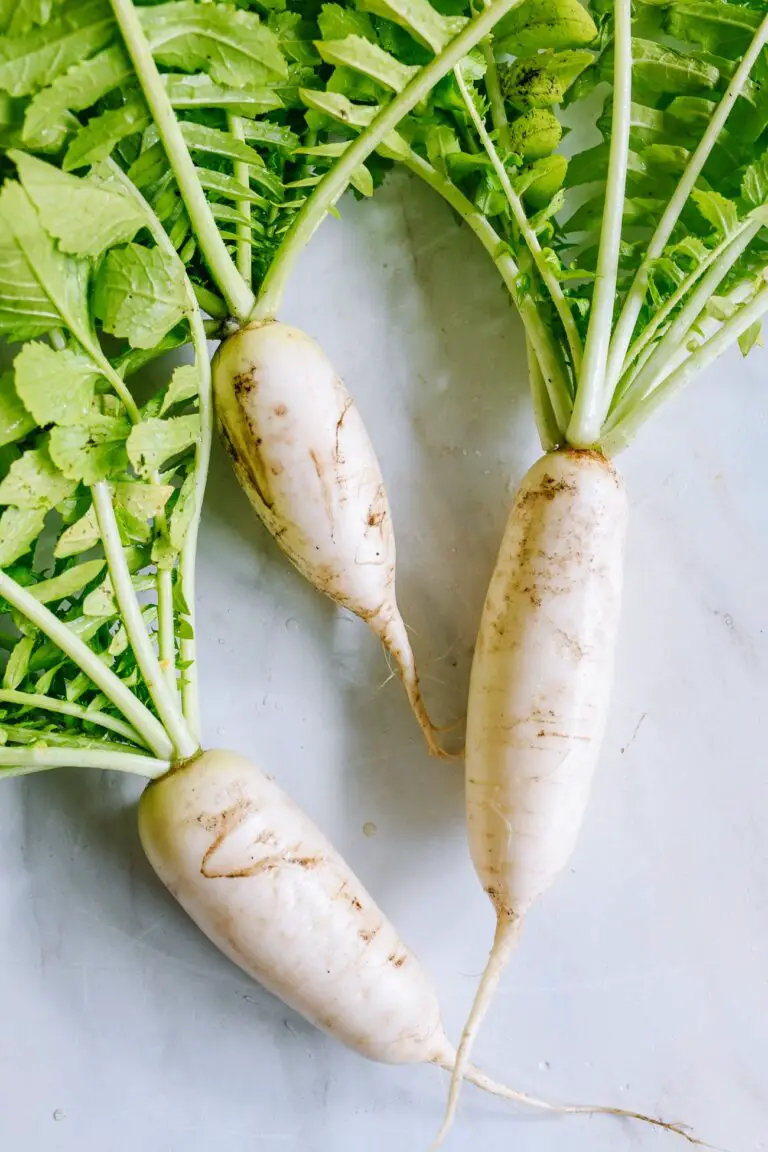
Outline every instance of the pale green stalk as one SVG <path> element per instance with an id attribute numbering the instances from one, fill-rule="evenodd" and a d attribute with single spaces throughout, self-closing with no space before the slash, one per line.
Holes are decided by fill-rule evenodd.
<path id="1" fill-rule="evenodd" d="M 111 6 L 175 178 L 202 253 L 213 277 L 233 316 L 243 322 L 247 319 L 254 305 L 253 293 L 241 277 L 228 252 L 211 211 L 175 114 L 141 25 L 140 17 L 131 0 L 110 0 Z"/>
<path id="2" fill-rule="evenodd" d="M 443 77 L 486 36 L 504 15 L 519 5 L 523 0 L 492 0 L 491 4 L 479 15 L 470 20 L 458 35 L 396 95 L 346 149 L 341 157 L 325 175 L 297 215 L 265 277 L 250 319 L 257 320 L 273 319 L 277 315 L 284 289 L 296 259 L 325 217 L 348 187 L 351 176 L 397 125 L 432 89 Z"/>
<path id="3" fill-rule="evenodd" d="M 92 486 L 93 503 L 114 592 L 128 637 L 146 686 L 178 756 L 185 759 L 193 755 L 200 747 L 185 723 L 176 695 L 163 674 L 154 646 L 146 629 L 123 550 L 108 484 L 104 480 Z"/>
<path id="4" fill-rule="evenodd" d="M 160 667 L 167 684 L 173 692 L 177 692 L 174 607 L 173 602 L 173 574 L 171 569 L 158 567 L 156 574 L 158 620 L 158 643 Z M 157 527 L 160 534 L 165 535 L 167 531 L 164 513 L 157 515 Z"/>
<path id="5" fill-rule="evenodd" d="M 629 384 L 604 428 L 604 432 L 608 432 L 630 413 L 633 407 L 651 391 L 657 380 L 663 377 L 672 359 L 686 340 L 701 313 L 724 279 L 763 226 L 762 221 L 754 220 L 731 241 L 713 264 L 675 317 L 658 345 Z"/>
<path id="6" fill-rule="evenodd" d="M 21 776 L 64 767 L 86 767 L 104 770 L 115 770 L 134 774 L 151 779 L 156 779 L 167 773 L 171 766 L 170 761 L 136 753 L 115 751 L 108 749 L 85 749 L 44 746 L 44 734 L 41 733 L 41 746 L 18 748 L 6 745 L 0 748 L 0 778 Z"/>
<path id="7" fill-rule="evenodd" d="M 415 152 L 411 150 L 398 159 L 442 197 L 461 217 L 479 240 L 497 268 L 521 317 L 527 336 L 533 347 L 543 375 L 552 408 L 561 432 L 567 426 L 571 403 L 565 367 L 560 357 L 559 349 L 533 300 L 527 295 L 520 297 L 518 291 L 519 269 L 508 247 L 487 219 L 467 197 L 449 180 Z"/>
<path id="8" fill-rule="evenodd" d="M 111 731 L 129 741 L 139 744 L 146 743 L 145 738 L 131 726 L 103 711 L 89 709 L 73 702 L 62 700 L 42 694 L 6 689 L 0 689 L 0 703 L 5 703 L 22 706 L 26 708 L 34 708 L 79 719 Z"/>
<path id="9" fill-rule="evenodd" d="M 196 308 L 189 320 L 196 364 L 199 374 L 199 401 L 200 437 L 196 448 L 195 469 L 195 509 L 187 530 L 180 556 L 179 573 L 182 591 L 188 610 L 188 622 L 192 632 L 192 637 L 182 637 L 180 641 L 180 654 L 185 666 L 182 673 L 182 704 L 186 721 L 197 740 L 201 739 L 198 666 L 196 644 L 196 553 L 210 458 L 213 430 L 213 414 L 211 372 L 205 330 L 200 312 Z"/>
<path id="10" fill-rule="evenodd" d="M 689 160 L 685 170 L 653 234 L 644 259 L 627 294 L 611 343 L 607 372 L 607 382 L 609 390 L 613 389 L 618 381 L 639 315 L 646 297 L 650 263 L 661 255 L 729 115 L 747 80 L 750 72 L 768 41 L 768 15 L 757 31 L 746 53 L 734 74 L 698 146 Z"/>
<path id="11" fill-rule="evenodd" d="M 548 290 L 565 332 L 575 373 L 578 375 L 582 359 L 582 348 L 581 341 L 573 315 L 560 283 L 545 257 L 535 232 L 531 227 L 524 208 L 510 181 L 509 175 L 487 131 L 459 69 L 455 68 L 454 75 L 463 99 L 485 151 L 491 161 L 510 207 L 513 217 L 530 252 L 537 270 Z"/>
<path id="12" fill-rule="evenodd" d="M 509 129 L 504 98 L 501 89 L 492 41 L 488 38 L 482 42 L 481 46 L 486 65 L 485 82 L 490 104 L 491 118 L 497 133 L 499 142 L 503 150 L 510 151 Z M 484 0 L 484 6 L 488 7 L 490 0 Z"/>
<path id="13" fill-rule="evenodd" d="M 9 576 L 6 572 L 0 570 L 0 595 L 43 633 L 90 678 L 141 735 L 156 756 L 166 759 L 172 755 L 173 747 L 164 728 L 153 714 L 83 641 L 78 638 L 58 617 Z"/>
<path id="14" fill-rule="evenodd" d="M 240 275 L 245 283 L 250 287 L 252 283 L 252 253 L 251 204 L 249 200 L 236 201 L 237 210 L 248 218 L 248 224 L 238 223 L 236 229 L 238 238 L 237 243 L 237 267 Z M 237 139 L 244 143 L 245 136 L 242 118 L 228 112 L 227 119 L 229 131 Z M 241 161 L 235 161 L 233 169 L 233 177 L 247 188 L 250 187 L 250 175 L 248 165 Z"/>
<path id="15" fill-rule="evenodd" d="M 605 204 L 602 222 L 596 274 L 582 369 L 579 377 L 573 413 L 567 431 L 568 442 L 576 447 L 589 448 L 596 442 L 610 402 L 610 394 L 606 385 L 606 372 L 618 276 L 629 148 L 632 80 L 632 21 L 631 0 L 616 0 L 614 35 L 614 80 L 612 125 Z"/>
<path id="16" fill-rule="evenodd" d="M 768 311 L 768 285 L 764 285 L 752 300 L 744 305 L 706 341 L 679 366 L 675 369 L 640 403 L 600 441 L 599 447 L 610 457 L 629 444 L 643 424 L 668 400 L 679 393 L 685 386 L 706 369 L 735 343 L 751 326 L 759 321 Z"/>
<path id="17" fill-rule="evenodd" d="M 561 439 L 561 433 L 553 411 L 550 399 L 538 359 L 530 339 L 526 335 L 526 352 L 533 410 L 537 430 L 543 451 L 548 452 L 557 447 Z"/>

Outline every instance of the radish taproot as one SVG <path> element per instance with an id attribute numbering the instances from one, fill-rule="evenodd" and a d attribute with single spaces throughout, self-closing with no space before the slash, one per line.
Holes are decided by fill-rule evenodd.
<path id="1" fill-rule="evenodd" d="M 390 509 L 378 461 L 356 405 L 319 345 L 298 329 L 274 320 L 252 324 L 225 340 L 213 360 L 214 401 L 221 434 L 239 481 L 264 524 L 296 567 L 319 590 L 368 623 L 394 661 L 431 753 L 442 755 L 421 694 L 414 656 L 395 593 L 395 541 Z"/>
<path id="2" fill-rule="evenodd" d="M 421 157 L 404 151 L 403 161 L 436 189 L 472 227 L 501 273 L 525 325 L 536 423 L 545 455 L 524 478 L 515 498 L 483 610 L 471 672 L 467 715 L 466 812 L 472 860 L 498 920 L 493 946 L 461 1039 L 439 1144 L 454 1117 L 463 1067 L 527 913 L 569 861 L 580 830 L 606 721 L 619 613 L 627 503 L 613 458 L 659 408 L 737 341 L 745 356 L 760 340 L 760 324 L 768 309 L 768 267 L 764 239 L 768 216 L 764 142 L 768 110 L 753 111 L 745 94 L 753 70 L 761 76 L 768 65 L 768 16 L 723 0 L 706 32 L 707 63 L 698 58 L 702 28 L 671 3 L 659 24 L 687 49 L 673 48 L 647 24 L 634 40 L 632 0 L 593 4 L 603 23 L 593 59 L 573 33 L 566 10 L 579 10 L 578 37 L 590 26 L 584 7 L 555 0 L 547 27 L 570 57 L 537 56 L 538 74 L 550 72 L 553 107 L 575 80 L 574 101 L 589 95 L 603 82 L 612 89 L 597 124 L 605 142 L 587 152 L 549 158 L 547 203 L 540 202 L 542 161 L 518 171 L 503 145 L 527 101 L 509 57 L 527 58 L 541 8 L 530 0 L 499 29 L 505 59 L 486 51 L 484 79 L 471 81 L 456 68 L 453 79 L 464 106 L 455 137 L 463 140 L 471 123 L 469 152 L 481 153 L 494 174 L 498 195 L 492 225 L 471 201 L 470 167 L 457 156 L 439 172 Z M 703 81 L 718 99 L 692 100 L 701 115 L 696 132 L 676 117 L 676 96 Z M 723 163 L 727 138 L 741 140 L 738 164 Z M 582 203 L 568 214 L 562 185 L 578 189 Z M 673 172 L 662 158 L 678 155 Z M 525 200 L 535 182 L 538 201 Z"/>
<path id="3" fill-rule="evenodd" d="M 300 808 L 246 758 L 230 751 L 210 750 L 178 765 L 145 788 L 139 804 L 139 834 L 146 856 L 162 882 L 198 926 L 229 959 L 317 1027 L 367 1059 L 390 1064 L 431 1064 L 451 1072 L 457 1055 L 445 1034 L 435 990 L 421 965 L 340 855 Z M 607 1106 L 555 1105 L 501 1085 L 470 1064 L 463 1071 L 464 1079 L 493 1094 L 518 1103 L 558 1113 L 601 1114 L 638 1120 L 691 1139 L 683 1128 L 639 1113 Z"/>

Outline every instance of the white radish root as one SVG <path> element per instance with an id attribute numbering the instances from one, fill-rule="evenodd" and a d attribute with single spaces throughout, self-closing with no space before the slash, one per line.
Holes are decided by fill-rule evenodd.
<path id="1" fill-rule="evenodd" d="M 484 606 L 470 678 L 466 750 L 466 799 L 468 831 L 473 864 L 497 914 L 496 938 L 460 1043 L 439 1143 L 448 1130 L 455 1113 L 462 1076 L 476 1035 L 530 907 L 549 887 L 571 857 L 583 819 L 606 722 L 620 609 L 627 507 L 623 486 L 613 466 L 597 453 L 569 451 L 548 453 L 529 470 L 516 494 Z"/>
<path id="2" fill-rule="evenodd" d="M 431 754 L 443 755 L 422 698 L 413 651 L 397 602 L 395 588 L 395 543 L 391 513 L 378 461 L 357 407 L 319 345 L 297 328 L 272 321 L 251 325 L 223 341 L 213 361 L 213 385 L 220 432 L 240 482 L 261 519 L 293 563 L 316 588 L 367 622 L 393 659 Z"/>
<path id="3" fill-rule="evenodd" d="M 430 1063 L 452 1072 L 457 1057 L 444 1032 L 436 994 L 423 968 L 339 854 L 297 805 L 243 756 L 215 749 L 186 762 L 146 788 L 139 805 L 139 833 L 144 850 L 155 872 L 201 930 L 233 962 L 313 1024 L 368 1059 L 395 1064 Z M 556 1112 L 602 1112 L 666 1126 L 663 1121 L 620 1110 L 549 1104 L 498 1083 L 470 1064 L 464 1077 L 484 1090 L 517 1103 Z"/>

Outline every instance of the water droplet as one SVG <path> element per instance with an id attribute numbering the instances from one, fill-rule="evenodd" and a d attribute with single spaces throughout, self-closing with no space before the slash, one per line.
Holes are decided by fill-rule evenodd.
<path id="1" fill-rule="evenodd" d="M 299 629 L 299 621 L 292 617 L 288 617 L 285 622 L 285 626 L 286 630 L 291 631 L 295 631 Z"/>
<path id="2" fill-rule="evenodd" d="M 366 837 L 371 837 L 375 836 L 378 830 L 376 824 L 370 821 L 364 823 L 363 827 L 363 831 Z"/>
<path id="3" fill-rule="evenodd" d="M 542 1060 L 539 1064 L 539 1070 L 545 1072 L 549 1071 L 551 1066 L 549 1060 Z"/>
<path id="4" fill-rule="evenodd" d="M 53 1120 L 58 1122 L 63 1121 L 66 1117 L 66 1113 L 61 1109 L 56 1109 L 53 1113 Z"/>
<path id="5" fill-rule="evenodd" d="M 621 1085 L 619 1090 L 622 1092 L 626 1092 L 629 1091 L 631 1086 L 629 1082 L 628 1082 Z"/>
<path id="6" fill-rule="evenodd" d="M 218 644 L 223 646 L 225 644 L 225 640 L 223 637 L 219 637 L 218 640 Z"/>

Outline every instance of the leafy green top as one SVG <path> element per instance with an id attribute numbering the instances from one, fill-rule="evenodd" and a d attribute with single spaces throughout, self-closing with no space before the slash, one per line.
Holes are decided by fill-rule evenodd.
<path id="1" fill-rule="evenodd" d="M 617 451 L 659 404 L 735 340 L 746 354 L 760 340 L 760 318 L 768 308 L 765 289 L 768 171 L 768 20 L 762 0 L 595 0 L 589 9 L 577 0 L 525 0 L 496 25 L 493 47 L 484 43 L 384 143 L 379 152 L 406 165 L 444 196 L 475 231 L 494 260 L 520 309 L 530 341 L 535 408 L 544 445 L 566 442 Z M 385 94 L 406 82 L 413 47 L 381 31 L 364 2 L 356 12 L 325 4 L 318 18 L 320 56 L 336 68 L 325 89 L 301 92 L 307 105 L 346 136 L 365 126 Z M 398 8 L 376 2 L 375 13 Z"/>
<path id="2" fill-rule="evenodd" d="M 327 63 L 319 25 L 364 17 L 355 8 L 274 7 L 262 15 L 240 0 L 179 0 L 135 5 L 131 0 L 30 0 L 22 5 L 0 2 L 0 334 L 20 346 L 0 383 L 0 595 L 6 625 L 0 633 L 4 672 L 0 696 L 0 770 L 22 773 L 74 762 L 159 775 L 175 758 L 193 755 L 200 741 L 194 637 L 194 553 L 211 440 L 210 375 L 205 335 L 274 312 L 294 257 L 348 185 L 370 196 L 384 164 L 370 155 L 417 103 L 426 107 L 436 84 L 521 0 L 496 0 L 480 14 L 442 14 L 423 0 L 365 15 L 385 44 L 396 44 L 407 60 L 354 141 L 336 130 L 335 119 L 311 112 L 305 92 L 342 96 L 344 65 Z M 142 367 L 190 343 L 195 363 L 177 366 L 149 393 Z"/>

